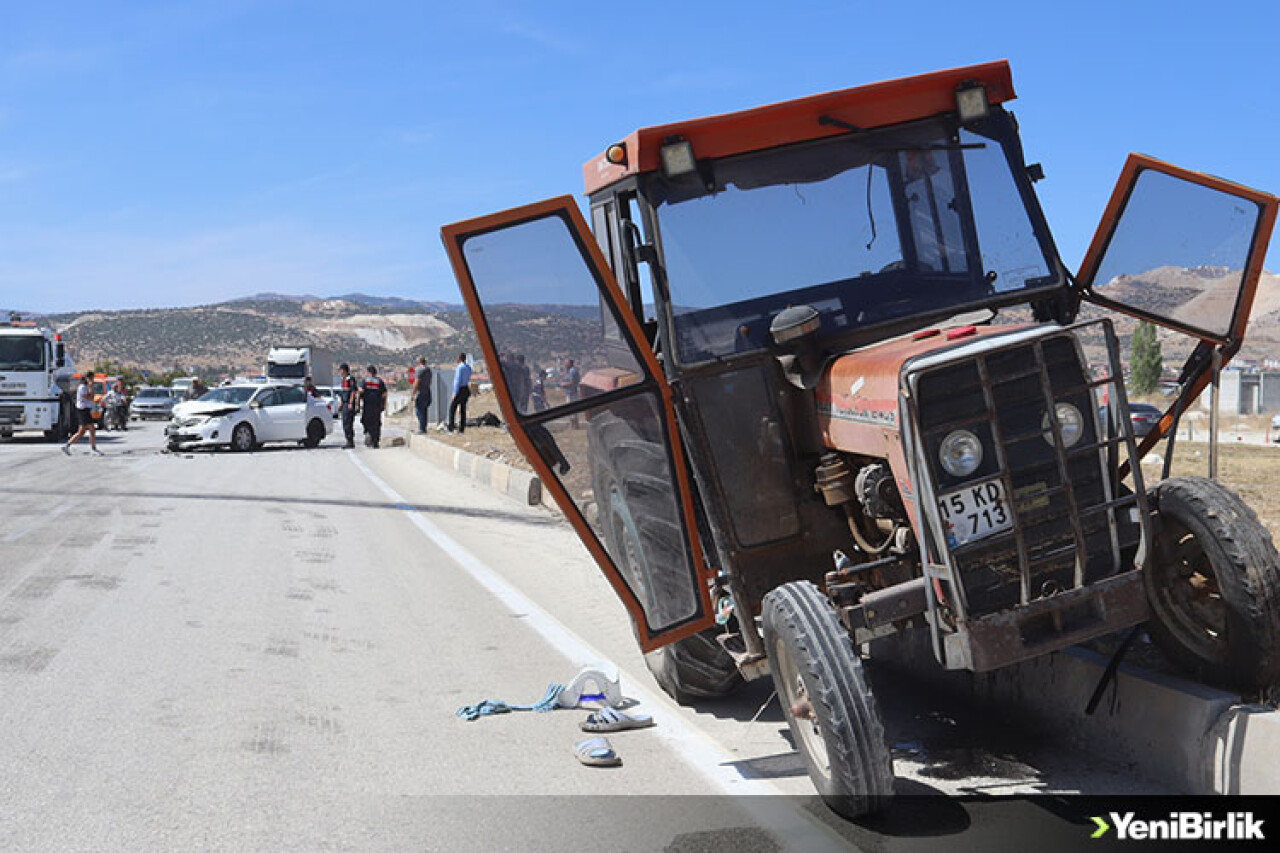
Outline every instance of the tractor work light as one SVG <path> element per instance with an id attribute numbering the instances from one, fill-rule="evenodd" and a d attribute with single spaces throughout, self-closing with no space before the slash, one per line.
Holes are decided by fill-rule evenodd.
<path id="1" fill-rule="evenodd" d="M 660 148 L 660 155 L 663 175 L 668 178 L 676 178 L 697 172 L 697 164 L 691 143 L 687 140 L 677 138 L 668 141 Z"/>
<path id="2" fill-rule="evenodd" d="M 618 143 L 609 146 L 605 153 L 605 160 L 611 164 L 621 166 L 627 164 L 627 153 L 625 143 Z"/>
<path id="3" fill-rule="evenodd" d="M 969 83 L 961 86 L 956 92 L 956 101 L 957 111 L 961 124 L 967 124 L 986 118 L 989 114 L 990 109 L 985 86 L 979 83 Z"/>

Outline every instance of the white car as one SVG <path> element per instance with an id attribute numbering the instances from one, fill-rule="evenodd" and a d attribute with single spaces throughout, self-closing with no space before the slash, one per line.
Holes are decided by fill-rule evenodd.
<path id="1" fill-rule="evenodd" d="M 227 446 L 236 451 L 251 450 L 266 442 L 293 441 L 312 448 L 318 445 L 332 432 L 332 415 L 324 400 L 310 396 L 299 386 L 273 384 L 230 385 L 211 390 L 199 399 L 178 404 L 165 431 L 168 448 L 174 450 L 198 447 Z"/>

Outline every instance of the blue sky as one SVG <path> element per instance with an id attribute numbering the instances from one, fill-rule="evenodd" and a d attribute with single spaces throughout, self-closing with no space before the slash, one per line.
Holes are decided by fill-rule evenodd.
<path id="1" fill-rule="evenodd" d="M 1275 3 L 1079 2 L 1054 4 L 957 2 L 712 3 L 320 2 L 0 2 L 0 303 L 43 311 L 201 304 L 267 290 L 325 295 L 353 291 L 428 299 L 458 299 L 437 233 L 441 224 L 554 195 L 581 192 L 581 163 L 635 128 L 974 62 L 1008 58 L 1020 97 L 1011 105 L 1019 117 L 1028 160 L 1043 162 L 1048 178 L 1037 187 L 1065 261 L 1077 266 L 1127 152 L 1134 150 L 1280 193 L 1280 85 L 1272 61 L 1280 31 Z"/>

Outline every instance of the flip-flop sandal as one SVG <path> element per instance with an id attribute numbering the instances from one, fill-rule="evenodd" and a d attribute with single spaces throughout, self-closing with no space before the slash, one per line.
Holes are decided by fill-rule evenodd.
<path id="1" fill-rule="evenodd" d="M 616 753 L 607 739 L 602 737 L 598 737 L 580 741 L 574 745 L 574 752 L 579 761 L 586 766 L 612 767 L 621 765 L 621 759 Z"/>
<path id="2" fill-rule="evenodd" d="M 651 715 L 640 713 L 627 714 L 612 707 L 605 707 L 591 713 L 580 725 L 581 730 L 589 732 L 614 732 L 651 727 L 655 724 Z"/>

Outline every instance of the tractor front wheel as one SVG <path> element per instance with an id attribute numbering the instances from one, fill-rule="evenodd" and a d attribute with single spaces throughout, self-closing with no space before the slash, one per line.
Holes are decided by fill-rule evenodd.
<path id="1" fill-rule="evenodd" d="M 850 819 L 884 810 L 891 803 L 894 779 L 892 761 L 879 711 L 848 632 L 842 627 L 828 599 L 811 583 L 797 580 L 773 589 L 763 600 L 763 629 L 775 687 L 795 742 L 818 792 L 833 810 Z"/>
<path id="2" fill-rule="evenodd" d="M 1152 491 L 1152 501 L 1159 513 L 1160 530 L 1143 574 L 1153 615 L 1147 629 L 1158 646 L 1177 664 L 1200 680 L 1236 689 L 1262 688 L 1280 681 L 1280 560 L 1269 533 L 1253 512 L 1236 494 L 1215 481 L 1196 477 L 1166 479 Z"/>

